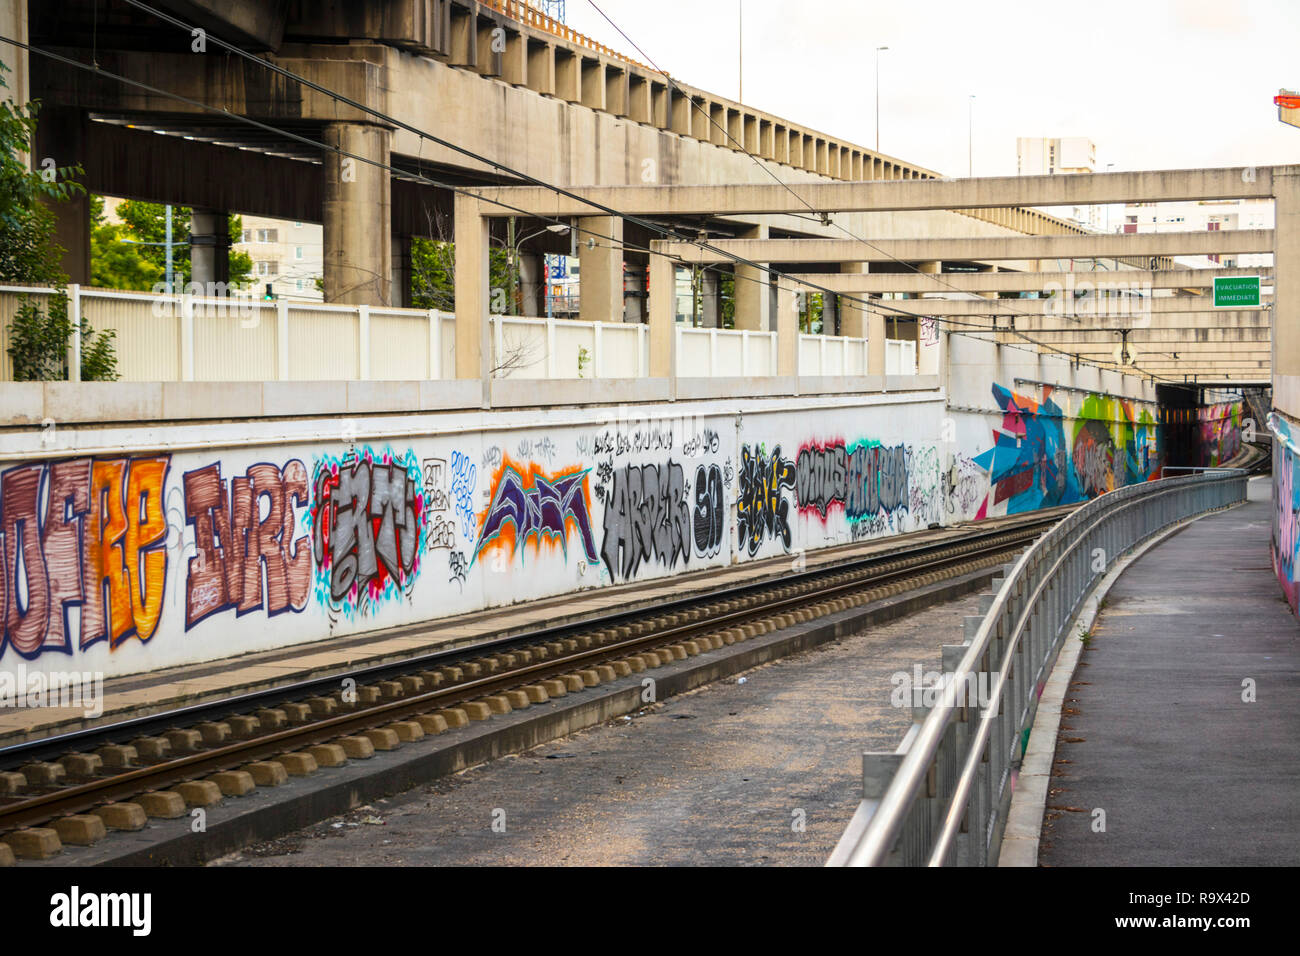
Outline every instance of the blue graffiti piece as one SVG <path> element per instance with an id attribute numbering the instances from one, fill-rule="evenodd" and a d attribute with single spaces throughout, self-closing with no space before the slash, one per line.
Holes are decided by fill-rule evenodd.
<path id="1" fill-rule="evenodd" d="M 507 466 L 501 477 L 474 550 L 475 560 L 486 545 L 498 537 L 507 524 L 514 526 L 515 534 L 512 558 L 529 539 L 558 539 L 567 560 L 567 539 L 566 522 L 571 519 L 576 526 L 587 561 L 594 563 L 599 562 L 584 488 L 589 468 L 549 481 L 535 473 L 533 487 L 525 487 L 524 479 L 515 468 Z"/>

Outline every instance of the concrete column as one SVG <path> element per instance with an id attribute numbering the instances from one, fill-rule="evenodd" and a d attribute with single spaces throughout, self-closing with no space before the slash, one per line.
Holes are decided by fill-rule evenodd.
<path id="1" fill-rule="evenodd" d="M 79 164 L 85 169 L 88 165 L 86 153 L 87 123 L 86 114 L 78 109 L 51 107 L 40 111 L 31 161 L 32 168 L 40 169 L 45 160 L 50 159 L 57 168 Z M 47 204 L 55 216 L 54 241 L 64 249 L 60 267 L 71 283 L 90 285 L 90 197 L 88 192 L 83 192 L 66 200 Z M 8 62 L 9 50 L 1 51 Z"/>
<path id="2" fill-rule="evenodd" d="M 543 256 L 539 254 L 521 253 L 519 261 L 520 284 L 522 293 L 521 314 L 525 316 L 544 316 L 544 299 L 546 278 L 544 274 L 545 267 Z"/>
<path id="3" fill-rule="evenodd" d="M 229 284 L 229 248 L 228 213 L 224 210 L 217 210 L 194 208 L 191 214 L 190 234 L 191 254 L 191 281 L 199 284 L 207 294 L 225 294 L 223 290 Z"/>
<path id="4" fill-rule="evenodd" d="M 556 88 L 555 59 L 555 49 L 553 44 L 529 40 L 528 44 L 527 81 L 529 88 L 540 94 L 549 96 L 554 95 Z"/>
<path id="5" fill-rule="evenodd" d="M 605 67 L 605 107 L 608 112 L 620 117 L 628 117 L 630 112 L 629 96 L 630 90 L 630 83 L 627 71 L 611 67 Z"/>
<path id="6" fill-rule="evenodd" d="M 676 320 L 676 265 L 670 258 L 651 253 L 649 264 L 649 320 L 650 376 L 657 378 L 675 378 Z M 652 242 L 652 250 L 657 246 L 658 242 Z"/>
<path id="7" fill-rule="evenodd" d="M 749 266 L 736 265 L 734 290 L 735 314 L 735 328 L 739 330 L 764 331 L 769 330 L 770 302 L 768 272 Z M 767 225 L 759 225 L 745 231 L 738 238 L 757 239 L 768 239 L 769 231 Z"/>
<path id="8" fill-rule="evenodd" d="M 647 281 L 647 263 L 644 257 L 639 259 L 625 253 L 625 275 L 624 322 L 643 325 L 647 319 L 646 301 Z"/>
<path id="9" fill-rule="evenodd" d="M 324 143 L 351 155 L 346 157 L 329 151 L 325 157 L 323 219 L 324 301 L 378 306 L 391 304 L 392 280 L 390 179 L 387 170 L 351 157 L 361 156 L 385 164 L 389 163 L 390 131 L 374 125 L 333 122 L 324 128 Z"/>
<path id="10" fill-rule="evenodd" d="M 451 38 L 449 64 L 453 66 L 478 68 L 477 15 L 473 10 L 466 12 L 455 6 L 449 4 L 451 15 Z"/>
<path id="11" fill-rule="evenodd" d="M 706 328 L 720 328 L 720 300 L 719 277 L 718 272 L 711 268 L 705 268 L 701 274 L 701 304 L 702 326 Z"/>
<path id="12" fill-rule="evenodd" d="M 946 334 L 936 320 L 933 325 L 933 344 L 927 344 L 926 340 L 925 319 L 918 320 L 918 347 L 917 357 L 919 375 L 931 375 L 940 373 L 942 362 L 942 354 L 946 344 Z"/>
<path id="13" fill-rule="evenodd" d="M 691 114 L 692 110 L 690 96 L 671 89 L 670 93 L 671 109 L 671 131 L 683 136 L 690 136 L 692 131 Z"/>
<path id="14" fill-rule="evenodd" d="M 623 222 L 622 218 L 599 216 L 579 219 L 580 316 L 583 321 L 623 322 Z"/>
<path id="15" fill-rule="evenodd" d="M 842 335 L 839 329 L 838 296 L 831 293 L 821 293 L 823 302 L 822 335 Z"/>
<path id="16" fill-rule="evenodd" d="M 783 277 L 776 282 L 776 321 L 778 362 L 777 373 L 782 376 L 798 376 L 798 317 L 795 285 L 789 280 Z"/>
<path id="17" fill-rule="evenodd" d="M 515 86 L 526 86 L 528 82 L 528 38 L 520 33 L 508 32 L 506 36 L 506 49 L 503 56 L 502 69 L 502 76 L 504 80 Z"/>
<path id="18" fill-rule="evenodd" d="M 840 334 L 853 337 L 867 337 L 867 311 L 858 302 L 850 301 L 847 296 L 840 300 Z M 840 273 L 859 275 L 869 272 L 869 262 L 850 262 L 841 264 Z M 854 293 L 852 298 L 864 301 L 867 297 L 866 293 Z"/>
<path id="19" fill-rule="evenodd" d="M 580 62 L 581 78 L 581 104 L 595 110 L 606 110 L 605 68 L 599 60 L 581 58 Z"/>
<path id="20" fill-rule="evenodd" d="M 991 264 L 983 268 L 982 271 L 992 274 L 1000 271 L 999 265 L 995 264 Z M 983 292 L 978 294 L 982 297 L 992 299 L 996 299 L 999 295 L 995 292 Z"/>
<path id="21" fill-rule="evenodd" d="M 651 94 L 651 84 L 649 80 L 638 74 L 630 74 L 629 79 L 629 101 L 628 116 L 632 121 L 643 124 L 651 124 L 653 120 L 653 110 Z"/>
<path id="22" fill-rule="evenodd" d="M 26 49 L 5 43 L 2 58 L 11 71 L 5 76 L 6 88 L 0 88 L 0 102 L 10 102 L 24 106 L 31 98 L 31 89 L 29 73 L 29 55 Z M 0 34 L 24 43 L 28 43 L 28 3 L 17 2 L 0 5 Z"/>
<path id="23" fill-rule="evenodd" d="M 572 103 L 580 102 L 582 95 L 582 82 L 580 66 L 580 58 L 569 51 L 556 46 L 554 61 L 555 87 L 556 96 Z"/>
<path id="24" fill-rule="evenodd" d="M 412 307 L 411 236 L 392 236 L 392 279 L 391 302 L 395 307 L 408 308 Z"/>
<path id="25" fill-rule="evenodd" d="M 1275 167 L 1273 173 L 1275 205 L 1274 260 L 1275 292 L 1272 311 L 1272 365 L 1274 406 L 1292 418 L 1300 420 L 1300 178 L 1292 167 Z"/>
<path id="26" fill-rule="evenodd" d="M 482 379 L 486 399 L 488 393 L 491 350 L 489 339 L 489 271 L 488 267 L 489 221 L 481 215 L 478 201 L 461 193 L 455 196 L 454 218 L 455 266 L 454 276 L 456 343 L 455 352 L 457 379 Z"/>

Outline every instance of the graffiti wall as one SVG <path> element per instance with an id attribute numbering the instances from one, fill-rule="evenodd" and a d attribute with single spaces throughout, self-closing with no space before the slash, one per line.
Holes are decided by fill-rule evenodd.
<path id="1" fill-rule="evenodd" d="M 1163 460 L 1160 428 L 1154 407 L 1112 396 L 1040 386 L 1037 397 L 1019 394 L 995 383 L 991 392 L 1001 414 L 989 438 L 989 446 L 974 457 L 975 466 L 988 476 L 989 490 L 973 517 L 1012 514 L 1084 501 L 1118 487 L 1160 477 Z"/>
<path id="2" fill-rule="evenodd" d="M 1300 456 L 1297 452 L 1300 429 L 1293 423 L 1275 413 L 1270 417 L 1269 424 L 1273 432 L 1273 461 L 1272 465 L 1273 497 L 1273 513 L 1271 543 L 1272 563 L 1280 585 L 1293 613 L 1300 614 L 1300 583 L 1297 579 L 1297 559 L 1300 555 Z"/>
<path id="3" fill-rule="evenodd" d="M 1225 464 L 1241 451 L 1243 402 L 1237 401 L 1204 406 L 1196 410 L 1197 414 L 1196 448 L 1197 460 L 1194 464 L 1207 467 Z"/>
<path id="4" fill-rule="evenodd" d="M 941 392 L 745 403 L 736 399 L 584 412 L 561 425 L 511 424 L 486 416 L 479 426 L 411 435 L 411 420 L 304 424 L 315 437 L 339 427 L 339 439 L 241 444 L 239 434 L 184 436 L 183 451 L 168 452 L 169 427 L 141 433 L 139 454 L 10 461 L 0 472 L 0 663 L 132 673 L 396 627 L 586 589 L 612 586 L 1080 500 L 1160 472 L 1160 441 L 1152 407 L 1096 394 L 1042 389 L 1029 396 L 998 385 L 990 393 L 998 413 L 951 411 Z"/>

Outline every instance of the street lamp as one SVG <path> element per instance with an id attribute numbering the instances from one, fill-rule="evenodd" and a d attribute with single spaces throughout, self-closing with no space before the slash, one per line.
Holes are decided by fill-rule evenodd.
<path id="1" fill-rule="evenodd" d="M 880 46 L 876 48 L 875 62 L 876 70 L 876 88 L 875 92 L 876 102 L 876 151 L 878 154 L 880 145 L 879 128 L 880 113 L 879 96 L 879 52 L 888 50 L 889 46 Z"/>

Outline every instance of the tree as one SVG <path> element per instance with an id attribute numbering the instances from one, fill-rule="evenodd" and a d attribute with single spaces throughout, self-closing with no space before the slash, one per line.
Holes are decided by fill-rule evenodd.
<path id="1" fill-rule="evenodd" d="M 54 242 L 55 218 L 47 203 L 63 202 L 85 191 L 73 177 L 84 173 L 78 166 L 56 168 L 43 162 L 40 172 L 30 169 L 25 158 L 32 150 L 40 101 L 32 101 L 24 106 L 0 101 L 0 281 L 54 287 L 44 306 L 32 295 L 22 295 L 9 329 L 8 353 L 16 381 L 47 381 L 67 378 L 67 346 L 71 334 L 80 334 L 82 349 L 81 376 L 83 380 L 104 380 L 117 378 L 113 330 L 95 333 L 85 317 L 75 330 L 68 313 L 68 299 L 61 289 L 68 279 L 59 267 L 64 250 Z M 9 68 L 0 61 L 0 87 L 8 88 L 3 75 Z"/>
<path id="2" fill-rule="evenodd" d="M 102 288 L 147 291 L 163 278 L 163 269 L 140 251 L 147 248 L 122 242 L 126 232 L 124 224 L 108 222 L 104 215 L 104 200 L 102 196 L 92 194 L 91 201 L 92 218 L 91 257 L 92 285 Z"/>
<path id="3" fill-rule="evenodd" d="M 123 237 L 142 243 L 163 243 L 166 239 L 166 204 L 126 200 L 118 204 L 117 214 L 123 221 Z M 191 207 L 172 206 L 172 252 L 174 281 L 178 289 L 192 278 L 190 239 Z M 243 289 L 252 279 L 252 259 L 248 254 L 232 250 L 229 254 L 229 285 Z M 154 244 L 136 246 L 141 257 L 154 265 L 160 276 L 165 275 L 166 246 Z M 236 214 L 228 214 L 228 234 L 232 244 L 242 241 L 242 218 Z M 132 288 L 132 286 L 112 286 L 122 288 Z"/>

